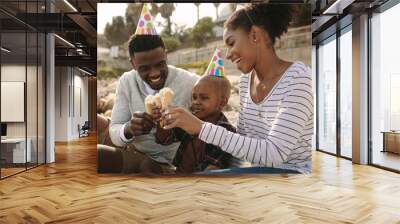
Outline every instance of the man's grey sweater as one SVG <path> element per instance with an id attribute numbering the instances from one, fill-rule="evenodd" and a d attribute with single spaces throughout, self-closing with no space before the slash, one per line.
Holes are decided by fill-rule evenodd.
<path id="1" fill-rule="evenodd" d="M 126 145 L 122 140 L 120 136 L 120 130 L 124 124 L 131 120 L 133 113 L 137 111 L 145 112 L 145 107 L 144 102 L 146 95 L 146 93 L 143 80 L 135 70 L 132 70 L 124 73 L 120 78 L 116 92 L 116 101 L 113 108 L 112 113 L 110 129 L 110 136 L 113 143 L 117 146 L 122 147 Z M 174 91 L 175 95 L 172 104 L 176 106 L 182 106 L 187 108 L 190 106 L 192 89 L 195 83 L 198 79 L 198 76 L 187 71 L 168 65 L 168 75 L 164 87 L 169 87 Z M 155 127 L 150 133 L 150 134 L 135 136 L 133 142 L 128 144 L 133 144 L 137 150 L 144 153 L 156 161 L 166 163 L 171 163 L 174 157 L 179 144 L 177 143 L 165 146 L 157 144 L 154 137 Z"/>

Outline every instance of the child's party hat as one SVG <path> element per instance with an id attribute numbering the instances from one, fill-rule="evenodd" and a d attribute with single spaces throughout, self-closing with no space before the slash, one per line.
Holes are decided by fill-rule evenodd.
<path id="1" fill-rule="evenodd" d="M 136 30 L 135 35 L 158 35 L 149 9 L 147 3 L 144 3 L 143 6 L 140 18 L 139 19 Z"/>
<path id="2" fill-rule="evenodd" d="M 221 49 L 219 49 L 217 48 L 214 53 L 212 58 L 209 64 L 205 74 L 207 75 L 218 76 L 224 76 L 224 67 L 223 62 Z"/>

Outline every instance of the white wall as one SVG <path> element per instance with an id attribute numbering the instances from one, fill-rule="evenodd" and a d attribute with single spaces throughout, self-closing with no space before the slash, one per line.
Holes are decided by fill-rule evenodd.
<path id="1" fill-rule="evenodd" d="M 78 134 L 78 124 L 83 125 L 85 121 L 88 121 L 88 78 L 83 76 L 82 72 L 75 68 L 67 67 L 56 67 L 56 85 L 55 102 L 56 132 L 55 141 L 67 141 L 79 138 Z M 81 107 L 81 114 L 79 110 L 79 104 Z"/>
<path id="2" fill-rule="evenodd" d="M 88 121 L 88 78 L 85 76 L 75 75 L 75 86 L 80 88 L 81 90 L 81 98 L 82 114 L 78 116 L 75 116 L 80 120 L 78 121 L 82 124 L 86 121 Z M 78 73 L 81 74 L 83 73 Z"/>
<path id="3" fill-rule="evenodd" d="M 68 102 L 69 98 L 68 93 L 69 92 L 68 88 L 69 84 L 68 69 L 67 67 L 56 67 L 55 70 L 55 141 L 68 141 L 68 115 L 69 117 L 68 110 L 69 106 Z"/>

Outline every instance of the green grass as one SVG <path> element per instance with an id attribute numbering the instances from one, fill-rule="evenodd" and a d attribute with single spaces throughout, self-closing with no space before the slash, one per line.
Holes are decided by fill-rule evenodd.
<path id="1" fill-rule="evenodd" d="M 201 76 L 203 75 L 207 68 L 209 63 L 208 61 L 198 61 L 196 62 L 195 62 L 187 64 L 180 64 L 176 65 L 176 67 L 181 68 L 186 70 L 191 69 L 195 69 L 197 74 L 199 74 Z"/>
<path id="2" fill-rule="evenodd" d="M 98 68 L 97 75 L 98 79 L 103 80 L 101 79 L 106 79 L 117 78 L 121 76 L 127 70 L 118 68 L 113 68 L 105 66 L 103 66 Z"/>

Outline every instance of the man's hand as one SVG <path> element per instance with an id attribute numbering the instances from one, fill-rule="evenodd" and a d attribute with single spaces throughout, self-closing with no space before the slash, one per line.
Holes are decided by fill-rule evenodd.
<path id="1" fill-rule="evenodd" d="M 124 132 L 125 137 L 128 139 L 132 138 L 134 136 L 148 134 L 154 126 L 153 117 L 145 112 L 135 112 L 132 117 L 132 118 L 127 124 L 125 127 Z"/>

